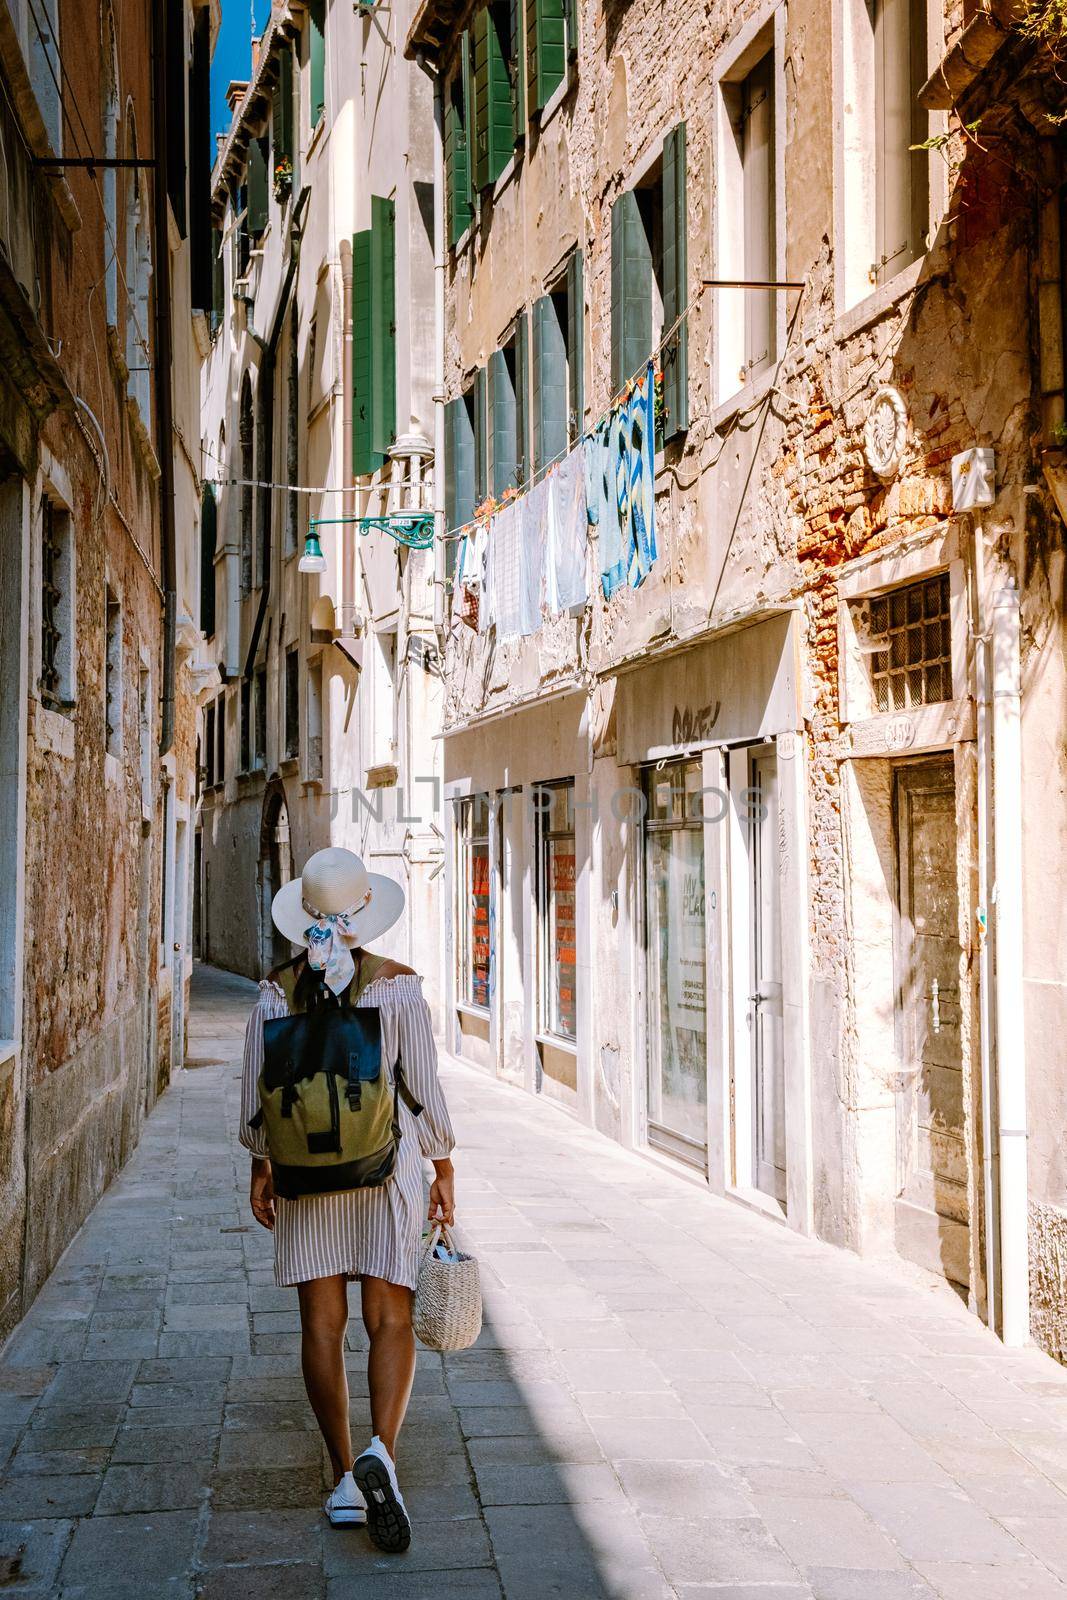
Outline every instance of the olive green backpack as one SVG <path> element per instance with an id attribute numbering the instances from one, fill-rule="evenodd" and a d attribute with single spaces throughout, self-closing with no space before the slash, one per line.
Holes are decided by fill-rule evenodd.
<path id="1" fill-rule="evenodd" d="M 380 970 L 384 959 L 360 953 L 352 983 L 336 997 L 321 983 L 313 988 L 311 1000 L 301 1008 L 296 973 L 291 965 L 275 975 L 289 1002 L 290 1015 L 263 1023 L 264 1055 L 259 1081 L 260 1108 L 252 1122 L 265 1128 L 275 1194 L 288 1199 L 383 1185 L 394 1172 L 400 1137 L 398 1102 L 401 1097 L 415 1116 L 423 1110 L 404 1083 L 399 1049 L 391 1083 L 382 1061 L 381 1020 L 378 1008 L 355 1003 Z"/>

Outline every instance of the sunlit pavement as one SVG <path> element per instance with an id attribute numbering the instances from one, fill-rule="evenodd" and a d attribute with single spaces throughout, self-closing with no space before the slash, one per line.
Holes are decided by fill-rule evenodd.
<path id="1" fill-rule="evenodd" d="M 456 1066 L 444 1069 L 459 1134 L 459 1206 L 465 1240 L 482 1261 L 487 1325 L 475 1350 L 446 1358 L 422 1351 L 399 1467 L 416 1533 L 408 1555 L 377 1555 L 360 1531 L 332 1532 L 322 1518 L 323 1455 L 299 1376 L 296 1294 L 273 1287 L 269 1240 L 246 1211 L 247 1159 L 234 1137 L 241 1035 L 254 986 L 206 968 L 197 973 L 190 1061 L 149 1120 L 138 1152 L 73 1243 L 0 1364 L 0 1589 L 13 1595 L 77 1597 L 442 1600 L 578 1600 L 713 1596 L 720 1600 L 1047 1600 L 1067 1592 L 1067 1374 L 1036 1351 L 1007 1352 L 942 1288 L 814 1243 L 701 1191 L 585 1130 L 560 1111 Z M 357 1321 L 349 1334 L 356 1441 L 369 1431 Z"/>

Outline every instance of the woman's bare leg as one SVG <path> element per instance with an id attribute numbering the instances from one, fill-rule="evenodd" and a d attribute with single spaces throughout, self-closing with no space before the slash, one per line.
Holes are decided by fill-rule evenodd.
<path id="1" fill-rule="evenodd" d="M 415 1372 L 415 1344 L 412 1326 L 412 1290 L 380 1278 L 364 1276 L 362 1280 L 362 1315 L 370 1340 L 368 1380 L 373 1431 L 385 1445 L 395 1461 L 397 1439 L 407 1407 Z"/>
<path id="2" fill-rule="evenodd" d="M 344 1340 L 348 1319 L 347 1280 L 344 1275 L 334 1275 L 298 1284 L 302 1336 L 301 1347 L 302 1368 L 307 1393 L 329 1453 L 335 1482 L 351 1469 L 353 1462 L 350 1427 L 348 1383 L 344 1360 Z"/>

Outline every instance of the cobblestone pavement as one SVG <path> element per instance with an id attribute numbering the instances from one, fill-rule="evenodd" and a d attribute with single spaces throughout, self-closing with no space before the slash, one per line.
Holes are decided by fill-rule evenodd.
<path id="1" fill-rule="evenodd" d="M 273 1287 L 268 1237 L 253 1225 L 245 1205 L 246 1159 L 232 1138 L 241 1034 L 252 985 L 208 970 L 198 972 L 191 1063 L 149 1119 L 140 1148 L 69 1250 L 0 1363 L 0 1588 L 8 1594 L 103 1600 L 275 1600 L 598 1600 L 697 1600 L 1067 1600 L 1067 1374 L 1037 1352 L 1008 1353 L 942 1289 L 802 1239 L 613 1147 L 556 1110 L 455 1066 L 445 1073 L 459 1131 L 459 1208 L 467 1239 L 483 1262 L 487 1325 L 477 1348 L 446 1359 L 422 1351 L 399 1467 L 416 1526 L 412 1551 L 398 1559 L 373 1553 L 361 1531 L 332 1532 L 322 1519 L 323 1457 L 299 1378 L 295 1294 Z M 368 1424 L 360 1326 L 353 1322 L 351 1364 L 356 1439 Z"/>

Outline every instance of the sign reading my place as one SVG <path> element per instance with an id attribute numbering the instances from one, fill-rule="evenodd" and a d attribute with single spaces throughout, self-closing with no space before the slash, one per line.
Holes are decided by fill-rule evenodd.
<path id="1" fill-rule="evenodd" d="M 618 684 L 618 757 L 620 764 L 640 764 L 705 744 L 771 737 L 796 728 L 798 719 L 795 621 L 792 614 L 783 614 L 621 675 Z"/>

